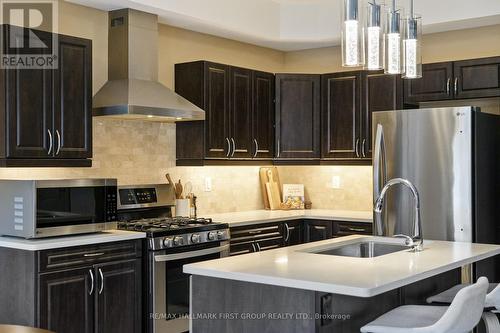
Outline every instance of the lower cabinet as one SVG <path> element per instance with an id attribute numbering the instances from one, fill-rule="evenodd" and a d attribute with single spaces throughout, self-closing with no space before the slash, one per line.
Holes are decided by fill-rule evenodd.
<path id="1" fill-rule="evenodd" d="M 304 238 L 303 242 L 305 243 L 317 241 L 324 240 L 332 238 L 333 232 L 333 221 L 313 220 L 306 220 L 304 223 Z"/>
<path id="2" fill-rule="evenodd" d="M 11 308 L 0 307 L 0 322 L 7 324 L 32 326 L 59 333 L 142 333 L 142 241 L 138 240 L 37 251 L 29 251 L 0 248 L 0 265 L 3 273 L 0 277 L 0 295 L 12 302 Z"/>
<path id="3" fill-rule="evenodd" d="M 284 231 L 284 246 L 289 246 L 298 245 L 303 243 L 303 221 L 301 220 L 294 220 L 290 221 L 287 221 L 283 223 Z"/>

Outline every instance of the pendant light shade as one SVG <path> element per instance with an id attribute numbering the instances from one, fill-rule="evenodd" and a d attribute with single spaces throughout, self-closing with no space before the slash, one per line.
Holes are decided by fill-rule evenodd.
<path id="1" fill-rule="evenodd" d="M 364 29 L 365 46 L 364 55 L 365 55 L 364 68 L 368 70 L 380 70 L 384 68 L 384 58 L 383 35 L 384 33 L 381 16 L 383 7 L 374 0 L 372 2 L 368 2 L 366 9 L 366 26 Z"/>
<path id="2" fill-rule="evenodd" d="M 422 66 L 421 43 L 422 38 L 421 34 L 422 30 L 422 20 L 420 16 L 414 14 L 414 7 L 413 0 L 410 0 L 410 15 L 403 20 L 404 37 L 403 42 L 403 68 L 404 72 L 402 77 L 406 79 L 414 79 L 422 77 Z"/>
<path id="3" fill-rule="evenodd" d="M 342 48 L 342 65 L 346 67 L 358 67 L 363 65 L 363 39 L 362 28 L 360 22 L 359 0 L 342 0 L 343 5 L 341 23 L 342 21 L 342 42 L 341 40 Z"/>
<path id="4" fill-rule="evenodd" d="M 384 39 L 385 47 L 385 74 L 401 74 L 402 70 L 402 61 L 401 46 L 402 42 L 401 37 L 401 10 L 396 9 L 396 1 L 393 0 L 392 4 L 387 13 L 387 19 Z"/>

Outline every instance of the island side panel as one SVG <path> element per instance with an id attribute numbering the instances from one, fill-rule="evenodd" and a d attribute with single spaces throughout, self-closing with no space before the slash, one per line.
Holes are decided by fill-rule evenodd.
<path id="1" fill-rule="evenodd" d="M 269 332 L 306 333 L 315 333 L 315 292 L 305 290 L 222 279 L 194 275 L 191 280 L 192 296 L 191 300 L 192 312 L 192 333 L 248 332 L 264 333 Z M 284 316 L 288 314 L 292 318 L 274 319 L 270 316 Z M 260 319 L 253 319 L 247 316 L 260 316 L 264 317 Z M 306 318 L 302 317 L 303 313 L 312 315 Z M 213 314 L 215 318 L 206 318 Z M 234 317 L 225 319 L 225 315 Z"/>
<path id="2" fill-rule="evenodd" d="M 36 287 L 35 283 L 36 261 L 36 257 L 35 252 L 6 248 L 0 248 L 0 323 L 4 324 L 21 325 L 34 327 L 36 324 Z"/>

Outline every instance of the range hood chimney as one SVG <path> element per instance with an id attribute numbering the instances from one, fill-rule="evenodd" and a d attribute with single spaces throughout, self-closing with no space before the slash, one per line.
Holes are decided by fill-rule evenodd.
<path id="1" fill-rule="evenodd" d="M 93 100 L 93 115 L 125 119 L 141 119 L 151 121 L 169 122 L 199 120 L 205 120 L 205 112 L 201 109 L 158 82 L 158 19 L 156 15 L 131 9 L 122 9 L 109 12 L 108 51 L 108 82 L 98 91 Z"/>

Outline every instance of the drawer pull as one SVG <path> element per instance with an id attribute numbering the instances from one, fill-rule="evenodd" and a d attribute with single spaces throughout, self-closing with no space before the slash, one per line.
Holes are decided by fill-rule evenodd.
<path id="1" fill-rule="evenodd" d="M 261 230 L 249 230 L 248 233 L 251 234 L 259 234 L 263 231 Z"/>
<path id="2" fill-rule="evenodd" d="M 347 230 L 354 232 L 367 232 L 367 230 L 362 228 L 354 228 L 348 227 Z"/>
<path id="3" fill-rule="evenodd" d="M 105 254 L 104 252 L 101 252 L 97 253 L 87 253 L 82 256 L 86 257 L 96 257 L 101 256 Z"/>

